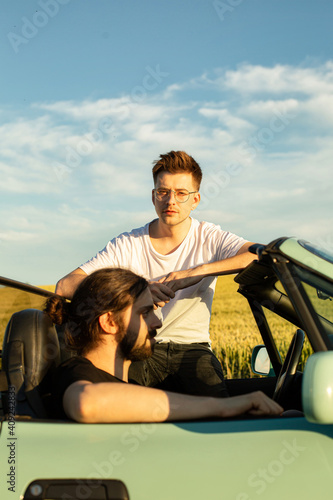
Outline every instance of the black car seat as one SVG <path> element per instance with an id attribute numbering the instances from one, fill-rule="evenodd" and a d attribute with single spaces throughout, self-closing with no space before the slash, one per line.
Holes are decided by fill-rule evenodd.
<path id="1" fill-rule="evenodd" d="M 12 315 L 5 332 L 2 354 L 2 373 L 0 382 L 3 400 L 4 413 L 8 413 L 8 395 L 11 402 L 14 394 L 16 405 L 15 411 L 16 415 L 26 415 L 36 418 L 47 418 L 51 416 L 52 404 L 50 393 L 50 384 L 53 372 L 60 362 L 60 352 L 58 336 L 55 327 L 47 314 L 37 309 L 25 309 Z M 7 382 L 7 391 L 4 389 Z"/>

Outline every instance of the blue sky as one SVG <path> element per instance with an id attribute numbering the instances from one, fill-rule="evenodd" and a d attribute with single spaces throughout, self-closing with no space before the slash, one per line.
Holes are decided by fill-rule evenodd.
<path id="1" fill-rule="evenodd" d="M 185 150 L 199 162 L 203 170 L 202 201 L 196 213 L 197 218 L 214 222 L 248 239 L 266 243 L 279 236 L 296 235 L 333 251 L 332 215 L 333 91 L 333 2 L 329 0 L 230 0 L 222 1 L 200 0 L 116 0 L 91 2 L 86 0 L 22 0 L 2 3 L 0 53 L 2 70 L 0 80 L 0 197 L 0 252 L 2 259 L 1 275 L 35 284 L 51 284 L 96 253 L 110 238 L 153 219 L 151 166 L 160 154 L 172 150 Z"/>

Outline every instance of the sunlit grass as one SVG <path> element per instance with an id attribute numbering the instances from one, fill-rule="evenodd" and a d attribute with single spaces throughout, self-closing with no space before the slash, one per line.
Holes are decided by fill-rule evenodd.
<path id="1" fill-rule="evenodd" d="M 4 288 L 0 288 L 0 340 L 2 346 L 3 337 L 7 323 L 14 312 L 28 308 L 32 308 L 43 309 L 44 304 L 46 299 L 43 297 L 12 288 L 2 287 Z M 48 285 L 41 288 L 51 291 L 54 291 L 55 287 L 54 285 Z"/>
<path id="2" fill-rule="evenodd" d="M 254 346 L 263 342 L 248 303 L 246 299 L 237 292 L 238 286 L 234 281 L 233 276 L 227 276 L 218 278 L 212 311 L 210 330 L 213 351 L 221 362 L 227 378 L 240 378 L 253 376 L 250 368 L 251 356 Z M 296 327 L 268 310 L 267 318 L 281 356 L 284 359 Z M 306 359 L 313 351 L 306 339 L 301 359 L 301 366 L 304 366 Z"/>

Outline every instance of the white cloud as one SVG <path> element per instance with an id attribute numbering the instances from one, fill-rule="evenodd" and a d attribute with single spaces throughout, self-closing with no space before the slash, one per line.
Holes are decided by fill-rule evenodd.
<path id="1" fill-rule="evenodd" d="M 220 88 L 226 88 L 244 94 L 258 93 L 273 94 L 279 94 L 290 93 L 291 95 L 296 94 L 315 95 L 319 93 L 332 93 L 333 89 L 333 61 L 329 61 L 322 66 L 309 68 L 301 67 L 294 67 L 287 65 L 276 65 L 273 67 L 267 67 L 245 64 L 241 65 L 235 70 L 228 70 L 220 77 L 216 81 Z"/>
<path id="2" fill-rule="evenodd" d="M 150 200 L 152 163 L 160 154 L 173 149 L 185 150 L 199 161 L 204 170 L 203 199 L 198 215 L 226 226 L 229 230 L 264 241 L 282 234 L 309 233 L 309 237 L 325 238 L 325 228 L 330 227 L 331 209 L 333 143 L 332 138 L 333 94 L 333 62 L 316 67 L 300 68 L 279 65 L 269 68 L 258 66 L 243 65 L 232 71 L 218 70 L 212 78 L 207 74 L 182 84 L 176 82 L 160 94 L 149 94 L 140 102 L 134 103 L 131 96 L 109 99 L 36 103 L 26 115 L 1 125 L 2 148 L 0 152 L 0 189 L 4 206 L 0 214 L 2 222 L 0 241 L 10 253 L 10 246 L 20 242 L 46 250 L 52 241 L 60 254 L 69 246 L 89 241 L 80 248 L 82 260 L 98 249 L 94 243 L 97 238 L 101 245 L 124 228 L 128 230 L 154 216 Z M 50 248 L 53 259 L 58 259 L 56 251 Z"/>
<path id="3" fill-rule="evenodd" d="M 315 96 L 303 105 L 304 114 L 308 120 L 313 120 L 311 124 L 309 123 L 312 129 L 317 129 L 320 127 L 325 127 L 328 132 L 330 130 L 326 127 L 333 127 L 333 90 L 331 94 L 323 93 Z"/>
<path id="4" fill-rule="evenodd" d="M 256 121 L 263 119 L 268 120 L 272 118 L 277 115 L 282 117 L 282 119 L 285 114 L 287 122 L 296 116 L 298 109 L 299 105 L 299 101 L 295 99 L 286 99 L 282 100 L 278 99 L 269 99 L 267 100 L 250 100 L 245 104 L 240 107 L 239 112 L 243 114 L 249 119 L 249 118 Z"/>
<path id="5" fill-rule="evenodd" d="M 28 241 L 33 241 L 35 237 L 36 238 L 37 234 L 21 231 L 7 230 L 9 231 L 1 232 L 0 235 L 0 241 L 3 242 L 23 243 L 23 244 L 27 242 Z"/>
<path id="6" fill-rule="evenodd" d="M 243 99 L 252 94 L 277 95 L 283 95 L 287 94 L 301 98 L 308 96 L 314 96 L 320 94 L 332 94 L 333 90 L 333 61 L 328 61 L 321 65 L 309 67 L 301 66 L 297 67 L 289 65 L 285 65 L 277 64 L 271 67 L 266 67 L 259 65 L 253 65 L 244 63 L 239 65 L 236 69 L 216 69 L 210 73 L 206 72 L 201 75 L 186 82 L 168 87 L 170 96 L 184 91 L 205 89 L 218 90 L 221 92 L 231 92 L 238 95 Z"/>
<path id="7" fill-rule="evenodd" d="M 205 106 L 198 110 L 199 114 L 209 119 L 216 119 L 221 125 L 226 127 L 231 133 L 236 134 L 240 133 L 242 134 L 247 133 L 251 133 L 255 127 L 249 121 L 241 117 L 237 116 L 225 107 L 221 108 L 211 107 Z"/>

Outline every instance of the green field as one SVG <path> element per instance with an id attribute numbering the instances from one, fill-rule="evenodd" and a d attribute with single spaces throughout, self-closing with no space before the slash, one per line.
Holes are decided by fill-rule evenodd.
<path id="1" fill-rule="evenodd" d="M 251 353 L 254 346 L 263 342 L 261 338 L 246 299 L 237 293 L 237 285 L 234 281 L 232 275 L 218 278 L 213 306 L 210 330 L 213 350 L 222 364 L 225 375 L 229 378 L 251 377 L 250 365 Z M 1 344 L 6 325 L 12 313 L 25 308 L 43 308 L 45 298 L 14 289 L 0 288 L 0 336 Z M 269 318 L 270 324 L 275 337 L 282 357 L 284 356 L 291 340 L 296 327 L 270 313 Z M 302 365 L 311 352 L 310 345 L 306 342 L 303 350 L 302 359 Z M 54 286 L 44 286 L 43 288 L 54 291 Z"/>

